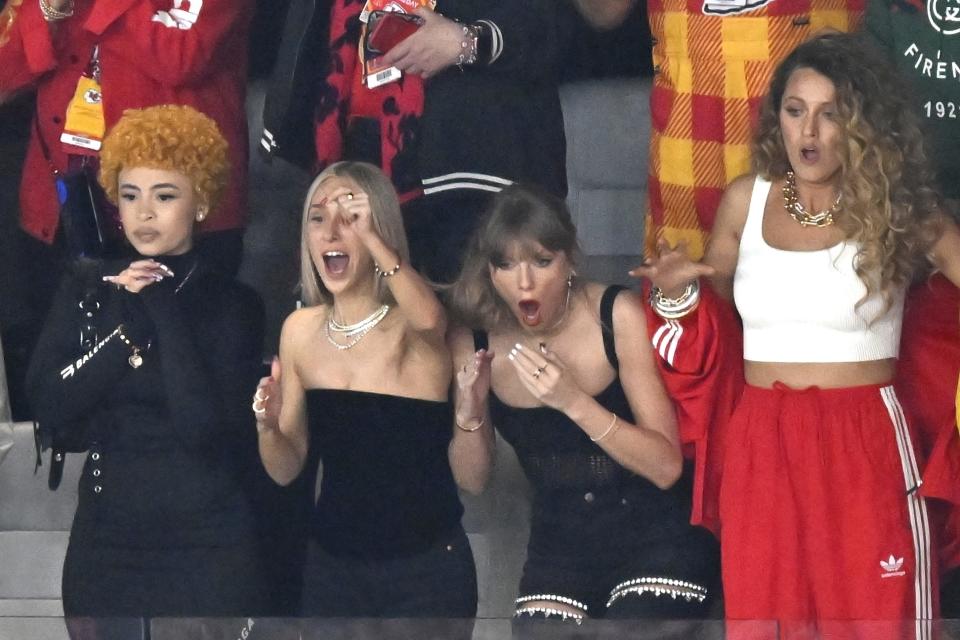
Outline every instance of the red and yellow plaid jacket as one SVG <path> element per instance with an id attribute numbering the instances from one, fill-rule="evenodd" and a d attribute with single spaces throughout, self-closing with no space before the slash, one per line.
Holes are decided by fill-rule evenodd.
<path id="1" fill-rule="evenodd" d="M 647 249 L 648 255 L 661 235 L 672 244 L 685 239 L 692 258 L 700 259 L 722 193 L 728 183 L 748 170 L 751 130 L 774 68 L 793 48 L 824 27 L 848 32 L 857 28 L 865 7 L 865 0 L 648 0 L 648 11 L 654 47 L 655 82 L 651 98 L 652 127 L 648 186 Z"/>

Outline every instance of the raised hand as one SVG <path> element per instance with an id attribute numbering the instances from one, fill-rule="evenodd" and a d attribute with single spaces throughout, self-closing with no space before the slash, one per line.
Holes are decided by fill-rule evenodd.
<path id="1" fill-rule="evenodd" d="M 491 373 L 491 364 L 495 354 L 482 348 L 475 353 L 472 359 L 463 365 L 457 373 L 458 396 L 457 417 L 458 424 L 466 426 L 473 426 L 480 423 L 484 418 L 486 405 L 490 387 Z"/>
<path id="2" fill-rule="evenodd" d="M 275 356 L 271 363 L 271 372 L 269 376 L 261 378 L 253 398 L 252 409 L 256 417 L 258 432 L 279 431 L 279 418 L 282 405 L 282 398 L 280 382 L 281 374 L 280 360 Z"/>
<path id="3" fill-rule="evenodd" d="M 343 222 L 344 228 L 354 233 L 363 241 L 367 238 L 378 235 L 373 223 L 372 212 L 369 196 L 364 192 L 344 187 L 339 187 L 331 192 L 327 198 L 327 202 L 334 204 L 336 213 Z"/>
<path id="4" fill-rule="evenodd" d="M 516 371 L 521 382 L 532 395 L 545 405 L 561 411 L 571 406 L 584 392 L 567 372 L 564 364 L 557 355 L 547 350 L 543 344 L 539 350 L 534 350 L 517 343 L 508 356 Z"/>
<path id="5" fill-rule="evenodd" d="M 399 68 L 403 72 L 422 76 L 425 80 L 448 67 L 456 64 L 462 51 L 463 30 L 457 23 L 431 10 L 420 8 L 415 13 L 424 19 L 424 24 L 413 34 L 392 48 L 382 59 L 385 64 Z"/>
<path id="6" fill-rule="evenodd" d="M 133 261 L 129 266 L 118 274 L 103 276 L 103 281 L 111 283 L 132 293 L 138 293 L 148 286 L 174 275 L 173 271 L 165 265 L 152 259 Z"/>
<path id="7" fill-rule="evenodd" d="M 659 288 L 667 297 L 676 297 L 682 294 L 687 285 L 692 281 L 704 276 L 708 277 L 714 275 L 716 269 L 701 262 L 695 262 L 690 259 L 687 253 L 687 242 L 681 241 L 672 248 L 665 239 L 660 239 L 657 244 L 657 256 L 645 259 L 642 264 L 629 272 L 630 276 L 638 278 L 648 278 L 654 286 Z"/>

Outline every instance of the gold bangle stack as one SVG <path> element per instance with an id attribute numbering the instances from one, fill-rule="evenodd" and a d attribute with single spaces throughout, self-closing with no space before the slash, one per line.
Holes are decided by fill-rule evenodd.
<path id="1" fill-rule="evenodd" d="M 650 303 L 657 315 L 664 319 L 673 320 L 682 318 L 694 311 L 699 306 L 700 296 L 699 281 L 695 280 L 688 284 L 683 293 L 677 298 L 670 298 L 664 295 L 660 288 L 655 287 L 651 290 Z"/>
<path id="2" fill-rule="evenodd" d="M 74 6 L 73 0 L 69 1 L 63 10 L 54 8 L 47 0 L 39 0 L 39 5 L 42 15 L 47 22 L 53 22 L 60 21 L 73 16 L 75 7 Z"/>

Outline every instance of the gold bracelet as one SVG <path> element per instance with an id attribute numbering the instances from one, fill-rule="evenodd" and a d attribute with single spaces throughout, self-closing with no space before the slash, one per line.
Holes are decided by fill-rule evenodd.
<path id="1" fill-rule="evenodd" d="M 462 424 L 457 416 L 455 414 L 455 423 L 457 427 L 461 430 L 465 432 L 473 432 L 479 430 L 485 423 L 485 418 L 483 417 L 480 418 L 478 424 L 472 427 L 467 427 Z"/>
<path id="2" fill-rule="evenodd" d="M 69 2 L 64 10 L 57 9 L 50 5 L 47 0 L 39 0 L 39 6 L 45 21 L 50 22 L 60 21 L 73 16 L 74 14 L 74 4 L 72 0 Z"/>
<path id="3" fill-rule="evenodd" d="M 398 258 L 397 264 L 391 269 L 387 271 L 382 270 L 379 266 L 375 264 L 375 271 L 377 276 L 381 278 L 385 278 L 390 277 L 394 275 L 400 270 L 401 266 L 401 260 Z"/>
<path id="4" fill-rule="evenodd" d="M 596 437 L 590 437 L 591 442 L 599 442 L 611 435 L 617 430 L 619 429 L 618 416 L 613 412 L 613 419 L 608 427 L 600 436 Z"/>

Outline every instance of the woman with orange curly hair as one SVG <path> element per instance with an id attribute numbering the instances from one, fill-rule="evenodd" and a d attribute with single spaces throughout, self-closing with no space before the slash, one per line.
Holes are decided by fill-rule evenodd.
<path id="1" fill-rule="evenodd" d="M 742 319 L 745 389 L 722 436 L 723 454 L 706 463 L 719 471 L 719 525 L 727 617 L 742 619 L 813 620 L 823 632 L 829 620 L 892 620 L 890 627 L 855 630 L 847 622 L 837 637 L 929 637 L 928 620 L 937 615 L 935 545 L 922 478 L 924 466 L 914 423 L 903 409 L 894 385 L 906 288 L 916 275 L 933 266 L 960 285 L 960 232 L 942 213 L 909 97 L 890 66 L 857 35 L 823 35 L 800 46 L 777 67 L 761 114 L 754 152 L 754 173 L 736 179 L 724 193 L 704 263 L 690 263 L 681 247 L 662 251 L 634 273 L 650 277 L 654 285 L 653 308 L 679 335 L 689 318 L 710 312 L 710 303 L 697 306 L 698 276 L 708 276 L 717 293 L 734 302 Z M 699 348 L 678 336 L 670 354 Z"/>
<path id="2" fill-rule="evenodd" d="M 254 291 L 205 267 L 194 247 L 195 228 L 217 205 L 228 177 L 227 144 L 213 120 L 190 107 L 167 105 L 127 111 L 105 138 L 99 179 L 111 200 L 117 203 L 126 238 L 136 255 L 130 259 L 102 264 L 92 295 L 76 277 L 68 277 L 58 294 L 27 375 L 40 426 L 74 432 L 89 450 L 79 485 L 79 502 L 64 566 L 63 601 L 67 616 L 113 617 L 245 615 L 257 610 L 260 580 L 252 512 L 240 483 L 242 451 L 253 447 L 248 398 L 256 384 L 263 330 L 263 306 Z"/>

